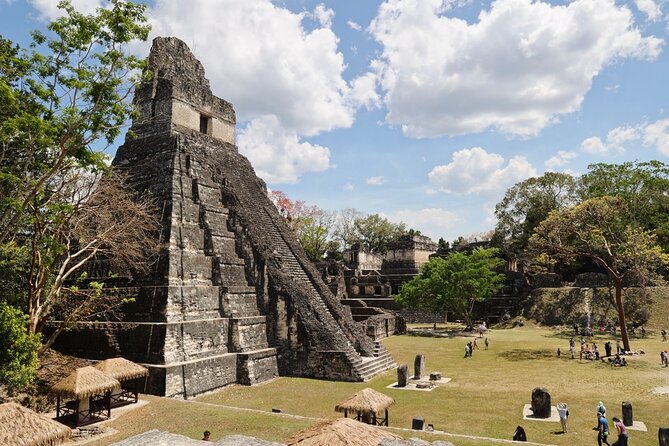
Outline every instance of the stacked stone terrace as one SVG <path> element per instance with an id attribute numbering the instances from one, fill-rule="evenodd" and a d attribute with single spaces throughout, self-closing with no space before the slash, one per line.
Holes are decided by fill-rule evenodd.
<path id="1" fill-rule="evenodd" d="M 118 149 L 114 164 L 129 175 L 137 190 L 147 190 L 155 197 L 161 222 L 161 248 L 154 271 L 122 292 L 137 299 L 125 308 L 125 321 L 86 324 L 60 338 L 60 349 L 84 356 L 98 358 L 120 355 L 148 366 L 151 372 L 146 391 L 161 395 L 188 397 L 233 383 L 252 384 L 283 375 L 355 381 L 365 380 L 395 364 L 385 350 L 370 340 L 324 284 L 290 229 L 267 197 L 265 184 L 256 175 L 247 159 L 239 154 L 234 141 L 235 115 L 231 104 L 212 95 L 203 67 L 183 42 L 175 38 L 156 38 L 148 61 L 155 78 L 137 88 L 134 101 L 140 112 L 124 145 Z"/>

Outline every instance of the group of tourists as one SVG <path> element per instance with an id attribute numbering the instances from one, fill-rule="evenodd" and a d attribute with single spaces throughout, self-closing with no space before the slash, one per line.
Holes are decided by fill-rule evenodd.
<path id="1" fill-rule="evenodd" d="M 468 342 L 467 343 L 465 347 L 465 358 L 470 357 L 472 357 L 473 351 L 475 349 L 479 350 L 480 348 L 478 344 L 478 340 L 475 336 L 472 341 Z M 486 350 L 488 350 L 489 346 L 489 341 L 487 336 L 484 341 L 485 349 Z"/>
<path id="2" fill-rule="evenodd" d="M 606 417 L 606 409 L 602 401 L 599 401 L 596 412 L 598 420 L 596 428 L 598 432 L 597 441 L 598 439 L 598 446 L 606 445 L 611 446 L 608 440 L 609 432 L 610 430 L 608 421 Z M 616 429 L 618 437 L 617 441 L 613 444 L 617 446 L 627 446 L 629 435 L 623 422 L 618 417 L 613 417 L 612 420 Z"/>

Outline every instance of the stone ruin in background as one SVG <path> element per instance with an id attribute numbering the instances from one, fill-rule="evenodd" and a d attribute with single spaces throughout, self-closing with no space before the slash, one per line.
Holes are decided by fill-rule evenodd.
<path id="1" fill-rule="evenodd" d="M 149 367 L 150 375 L 145 392 L 184 398 L 233 383 L 252 384 L 283 375 L 361 382 L 395 365 L 385 350 L 368 338 L 324 283 L 294 235 L 267 196 L 265 183 L 257 177 L 249 161 L 239 153 L 235 143 L 235 113 L 231 104 L 213 95 L 203 67 L 183 42 L 175 38 L 155 38 L 149 58 L 149 69 L 155 76 L 138 87 L 133 100 L 140 114 L 131 127 L 135 137 L 128 136 L 117 152 L 113 165 L 129 176 L 135 189 L 148 191 L 155 197 L 161 222 L 160 249 L 154 271 L 116 292 L 136 299 L 124 307 L 124 321 L 84 323 L 60 336 L 56 348 L 71 354 L 100 359 L 119 355 Z"/>

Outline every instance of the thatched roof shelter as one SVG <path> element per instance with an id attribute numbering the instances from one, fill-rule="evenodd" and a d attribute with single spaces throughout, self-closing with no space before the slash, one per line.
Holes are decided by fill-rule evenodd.
<path id="1" fill-rule="evenodd" d="M 382 440 L 388 438 L 395 439 L 402 438 L 396 435 L 378 427 L 371 426 L 348 418 L 340 418 L 340 419 L 322 422 L 295 434 L 285 442 L 289 446 L 295 445 L 304 446 L 377 446 Z"/>
<path id="2" fill-rule="evenodd" d="M 120 381 L 125 381 L 148 376 L 149 372 L 147 368 L 121 357 L 118 357 L 105 360 L 100 362 L 93 367 L 101 371 L 106 375 Z"/>
<path id="3" fill-rule="evenodd" d="M 365 413 L 378 414 L 386 410 L 391 405 L 395 403 L 394 399 L 370 388 L 365 388 L 353 395 L 353 396 L 341 402 L 334 407 L 337 412 L 346 412 Z"/>
<path id="4" fill-rule="evenodd" d="M 59 396 L 75 399 L 83 399 L 92 396 L 103 394 L 121 387 L 120 382 L 115 379 L 108 376 L 99 370 L 91 366 L 87 366 L 77 369 L 68 376 L 52 386 L 51 391 Z"/>
<path id="5" fill-rule="evenodd" d="M 16 403 L 6 403 L 0 405 L 0 444 L 5 445 L 34 446 L 55 446 L 63 443 L 71 437 L 71 430 L 62 424 L 52 420 L 43 415 L 39 414 Z"/>

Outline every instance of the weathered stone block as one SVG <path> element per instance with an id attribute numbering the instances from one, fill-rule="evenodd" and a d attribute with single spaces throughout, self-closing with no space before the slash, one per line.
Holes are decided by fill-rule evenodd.
<path id="1" fill-rule="evenodd" d="M 669 427 L 660 427 L 658 430 L 658 436 L 659 446 L 669 446 Z"/>
<path id="2" fill-rule="evenodd" d="M 416 354 L 414 365 L 414 379 L 418 380 L 422 378 L 425 374 L 425 370 L 426 366 L 425 361 L 425 356 L 421 354 L 417 355 Z"/>
<path id="3" fill-rule="evenodd" d="M 532 394 L 531 408 L 534 416 L 540 418 L 549 418 L 551 414 L 551 396 L 546 388 L 536 387 L 538 388 L 533 389 Z"/>
<path id="4" fill-rule="evenodd" d="M 407 364 L 401 364 L 401 365 L 397 367 L 397 373 L 398 387 L 406 387 L 408 383 L 408 368 Z"/>
<path id="5" fill-rule="evenodd" d="M 633 424 L 633 413 L 632 406 L 631 402 L 627 401 L 623 401 L 622 404 L 622 420 L 624 425 L 627 426 L 632 426 Z"/>

